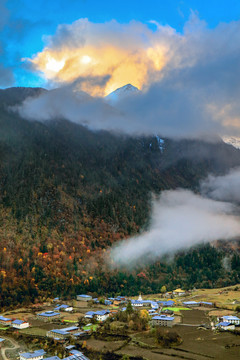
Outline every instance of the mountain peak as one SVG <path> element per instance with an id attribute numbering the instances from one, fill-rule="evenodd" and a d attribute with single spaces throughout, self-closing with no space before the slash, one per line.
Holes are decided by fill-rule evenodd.
<path id="1" fill-rule="evenodd" d="M 139 90 L 138 88 L 129 83 L 123 86 L 118 88 L 106 96 L 105 99 L 110 102 L 113 103 L 117 102 L 119 100 L 123 99 L 123 98 L 133 94 L 135 94 L 140 91 Z"/>

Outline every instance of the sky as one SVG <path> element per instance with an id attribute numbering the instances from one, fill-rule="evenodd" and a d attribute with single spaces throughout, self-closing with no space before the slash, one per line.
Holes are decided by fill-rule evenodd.
<path id="1" fill-rule="evenodd" d="M 223 22 L 228 23 L 239 20 L 240 14 L 240 2 L 231 0 L 227 1 L 216 0 L 206 1 L 179 1 L 169 0 L 168 2 L 159 0 L 139 1 L 132 0 L 110 1 L 75 0 L 60 0 L 56 1 L 42 0 L 0 0 L 0 88 L 12 86 L 41 86 L 50 87 L 51 83 L 41 67 L 28 60 L 33 59 L 49 45 L 49 36 L 54 37 L 60 27 L 65 24 L 70 25 L 81 19 L 87 19 L 92 24 L 103 24 L 115 19 L 118 24 L 129 24 L 132 20 L 140 23 L 154 32 L 158 24 L 166 28 L 167 26 L 179 33 L 183 33 L 185 25 L 192 13 L 197 14 L 200 20 L 205 21 L 207 27 L 213 29 Z M 83 62 L 83 67 L 88 62 L 87 56 Z M 62 66 L 52 62 L 49 66 Z M 109 53 L 105 56 L 118 56 Z M 110 85 L 108 91 L 113 90 Z M 140 79 L 137 84 L 141 83 Z"/>

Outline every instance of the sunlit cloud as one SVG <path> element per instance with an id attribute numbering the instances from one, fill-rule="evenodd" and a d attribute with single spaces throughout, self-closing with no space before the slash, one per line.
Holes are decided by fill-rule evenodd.
<path id="1" fill-rule="evenodd" d="M 157 24 L 153 29 L 142 23 L 133 21 L 127 24 L 120 24 L 115 21 L 98 24 L 92 23 L 86 19 L 81 19 L 70 25 L 62 25 L 58 27 L 56 34 L 47 38 L 45 48 L 29 60 L 36 71 L 41 71 L 44 78 L 50 83 L 50 87 L 63 87 L 63 91 L 45 95 L 43 99 L 26 100 L 19 112 L 30 119 L 53 119 L 56 115 L 81 124 L 88 124 L 89 128 L 119 131 L 134 134 L 160 134 L 164 137 L 210 139 L 219 141 L 219 136 L 240 136 L 240 85 L 239 81 L 240 71 L 239 63 L 240 53 L 239 33 L 240 29 L 240 21 L 222 24 L 210 29 L 204 21 L 199 20 L 193 13 L 190 19 L 185 25 L 183 32 L 179 33 L 171 27 Z M 130 83 L 141 90 L 136 96 L 128 96 L 114 104 L 115 110 L 103 105 L 98 108 L 97 117 L 92 117 L 92 111 L 82 111 L 83 102 L 75 102 L 75 92 L 80 90 L 98 98 L 106 95 L 120 87 Z M 44 107 L 39 115 L 38 110 L 39 104 L 45 102 L 47 97 L 54 98 L 54 110 L 51 101 L 47 101 L 48 108 Z M 68 86 L 68 97 L 62 104 L 62 94 Z M 76 106 L 78 106 L 77 115 L 73 114 L 71 95 Z M 38 109 L 34 113 L 34 106 Z"/>
<path id="2" fill-rule="evenodd" d="M 90 22 L 86 19 L 81 19 L 70 25 L 59 26 L 57 33 L 53 36 L 48 38 L 46 47 L 30 60 L 34 66 L 36 70 L 40 71 L 47 80 L 53 80 L 57 83 L 62 82 L 70 83 L 80 77 L 93 77 L 110 75 L 110 79 L 103 89 L 89 89 L 86 85 L 84 90 L 88 92 L 92 95 L 105 95 L 129 82 L 140 89 L 144 86 L 148 86 L 154 78 L 155 82 L 161 76 L 160 72 L 167 63 L 172 40 L 168 42 L 168 38 L 174 36 L 179 37 L 171 27 L 158 27 L 155 32 L 149 29 L 146 25 L 136 22 L 132 22 L 128 24 L 120 24 L 114 21 L 103 24 L 95 24 Z"/>

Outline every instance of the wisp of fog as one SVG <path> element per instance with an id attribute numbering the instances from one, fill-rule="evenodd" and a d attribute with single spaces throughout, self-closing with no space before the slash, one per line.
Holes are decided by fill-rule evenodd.
<path id="1" fill-rule="evenodd" d="M 132 267 L 140 263 L 153 262 L 165 254 L 173 254 L 180 250 L 189 248 L 195 245 L 221 239 L 230 239 L 240 235 L 240 218 L 234 215 L 236 208 L 231 203 L 218 201 L 195 194 L 192 191 L 180 189 L 176 190 L 163 191 L 158 200 L 153 200 L 151 218 L 149 230 L 127 240 L 122 241 L 112 248 L 110 256 L 112 266 L 119 266 Z"/>

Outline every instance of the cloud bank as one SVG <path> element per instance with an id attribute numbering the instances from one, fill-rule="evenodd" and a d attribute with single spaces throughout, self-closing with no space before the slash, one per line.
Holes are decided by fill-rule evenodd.
<path id="1" fill-rule="evenodd" d="M 186 24 L 183 33 L 179 33 L 169 26 L 158 26 L 154 32 L 145 24 L 133 21 L 128 24 L 120 24 L 115 21 L 99 24 L 92 23 L 86 19 L 81 19 L 70 25 L 60 25 L 55 35 L 48 37 L 46 47 L 30 60 L 35 69 L 42 72 L 44 77 L 52 84 L 58 84 L 62 90 L 50 92 L 39 99 L 28 99 L 19 110 L 28 119 L 47 120 L 58 117 L 62 117 L 80 124 L 88 124 L 89 128 L 119 131 L 133 134 L 149 134 L 158 133 L 162 136 L 176 138 L 214 138 L 225 135 L 240 136 L 240 84 L 238 80 L 240 76 L 240 43 L 238 37 L 240 30 L 240 21 L 220 25 L 213 29 L 209 28 L 193 14 L 191 18 Z M 108 105 L 102 96 L 128 82 L 142 90 L 135 96 L 125 97 L 112 107 Z M 77 91 L 83 91 L 92 96 L 91 103 L 98 111 L 94 112 L 78 96 L 79 102 L 75 101 Z M 67 94 L 63 105 L 62 93 Z M 39 102 L 42 102 L 41 115 L 39 111 Z M 72 108 L 73 101 L 75 113 Z"/>
<path id="2" fill-rule="evenodd" d="M 149 231 L 140 235 L 123 241 L 112 248 L 110 256 L 112 266 L 121 266 L 132 267 L 138 263 L 142 263 L 153 262 L 166 254 L 172 254 L 182 249 L 187 249 L 195 245 L 221 239 L 227 240 L 240 235 L 240 218 L 234 215 L 235 208 L 232 204 L 205 198 L 190 191 L 180 189 L 161 192 L 159 200 L 154 200 Z"/>
<path id="3" fill-rule="evenodd" d="M 236 168 L 231 170 L 228 174 L 221 176 L 217 176 L 209 175 L 208 178 L 201 182 L 201 192 L 205 195 L 213 199 L 222 201 L 226 201 L 239 204 L 240 202 L 240 168 Z"/>

